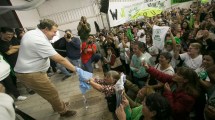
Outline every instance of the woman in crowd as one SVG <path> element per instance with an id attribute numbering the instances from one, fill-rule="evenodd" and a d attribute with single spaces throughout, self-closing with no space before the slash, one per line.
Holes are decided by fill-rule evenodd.
<path id="1" fill-rule="evenodd" d="M 152 59 L 156 64 L 157 55 L 158 57 L 159 52 L 158 47 L 157 49 L 154 45 L 153 47 L 152 35 L 151 34 L 147 34 L 146 37 L 146 45 L 149 53 L 152 57 Z"/>
<path id="2" fill-rule="evenodd" d="M 107 57 L 104 57 L 104 65 L 106 66 L 107 70 L 114 70 L 119 72 L 123 72 L 122 66 L 123 65 L 119 63 L 121 63 L 120 59 L 116 57 L 115 53 L 113 48 L 109 47 L 111 48 L 107 48 Z"/>
<path id="3" fill-rule="evenodd" d="M 171 120 L 171 110 L 170 106 L 168 102 L 164 97 L 157 93 L 152 93 L 145 97 L 144 101 L 143 101 L 141 106 L 134 108 L 131 111 L 130 109 L 128 100 L 124 97 L 124 98 L 121 105 L 116 109 L 116 114 L 119 120 Z"/>
<path id="4" fill-rule="evenodd" d="M 178 59 L 182 60 L 184 64 L 182 65 L 188 67 L 194 70 L 200 67 L 202 63 L 201 47 L 201 44 L 197 43 L 192 43 L 189 45 L 188 52 L 181 54 L 179 54 L 179 50 L 178 52 L 176 49 L 174 54 L 176 59 Z"/>
<path id="5" fill-rule="evenodd" d="M 214 120 L 215 118 L 215 113 L 214 115 L 215 111 L 215 65 L 214 65 L 209 68 L 207 70 L 208 75 L 210 79 L 210 84 L 207 89 L 207 94 L 208 98 L 207 103 L 204 110 L 205 118 L 205 120 Z"/>
<path id="6" fill-rule="evenodd" d="M 205 53 L 203 57 L 203 61 L 201 66 L 195 70 L 200 78 L 200 82 L 202 86 L 206 88 L 208 87 L 207 85 L 210 81 L 210 80 L 207 74 L 206 69 L 214 65 L 215 63 L 215 51 L 210 51 L 206 53 Z"/>
<path id="7" fill-rule="evenodd" d="M 209 51 L 211 52 L 207 52 L 203 57 L 203 61 L 201 67 L 200 67 L 195 70 L 197 73 L 200 79 L 201 89 L 200 95 L 196 102 L 195 107 L 194 109 L 196 113 L 195 118 L 196 116 L 197 120 L 201 120 L 204 119 L 204 115 L 203 113 L 206 101 L 206 98 L 205 93 L 211 85 L 210 79 L 206 70 L 212 66 L 215 65 L 214 62 L 215 64 L 215 51 Z"/>
<path id="8" fill-rule="evenodd" d="M 153 67 L 160 71 L 166 74 L 173 75 L 175 73 L 173 68 L 170 63 L 172 58 L 172 55 L 168 52 L 162 52 L 159 56 L 159 63 L 154 66 L 156 67 Z M 147 82 L 151 87 L 155 89 L 159 89 L 163 88 L 163 83 L 162 83 L 158 81 L 152 77 L 150 77 Z"/>
<path id="9" fill-rule="evenodd" d="M 154 69 L 156 68 L 150 67 L 145 63 L 143 63 L 148 73 L 155 78 L 163 83 L 164 83 L 164 90 L 163 94 L 169 102 L 172 109 L 172 113 L 174 120 L 185 120 L 189 119 L 189 115 L 193 108 L 197 97 L 199 96 L 199 78 L 195 71 L 189 68 L 185 67 L 181 67 L 177 69 L 177 73 L 173 75 L 169 75 L 161 72 L 161 71 Z"/>
<path id="10" fill-rule="evenodd" d="M 130 73 L 130 69 L 129 65 L 130 59 L 130 41 L 129 41 L 127 36 L 123 33 L 119 33 L 121 34 L 120 36 L 121 42 L 118 46 L 118 48 L 120 52 L 120 59 L 122 63 L 122 66 L 123 64 L 125 70 L 124 70 L 126 75 L 129 75 Z"/>

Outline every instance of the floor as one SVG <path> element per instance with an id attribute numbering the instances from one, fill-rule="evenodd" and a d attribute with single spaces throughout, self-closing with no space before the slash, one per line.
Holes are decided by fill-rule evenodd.
<path id="1" fill-rule="evenodd" d="M 107 106 L 107 104 L 103 94 L 99 92 L 92 88 L 85 95 L 87 99 L 88 108 L 86 109 L 85 107 L 83 95 L 81 93 L 79 89 L 79 83 L 77 75 L 73 75 L 69 78 L 63 81 L 61 80 L 63 76 L 62 74 L 57 74 L 57 73 L 50 77 L 50 79 L 55 85 L 59 93 L 60 97 L 63 101 L 69 101 L 70 103 L 70 108 L 77 111 L 77 115 L 67 118 L 60 117 L 58 113 L 53 111 L 50 104 L 45 100 L 38 95 L 37 94 L 31 95 L 28 94 L 23 86 L 19 84 L 19 86 L 18 87 L 22 94 L 23 94 L 29 97 L 24 101 L 16 101 L 15 103 L 18 108 L 24 112 L 28 114 L 38 120 L 112 120 L 112 114 L 108 111 Z M 103 73 L 101 69 L 96 69 L 94 72 L 94 76 L 97 77 L 101 78 L 103 77 Z M 18 119 L 22 120 L 19 116 Z"/>

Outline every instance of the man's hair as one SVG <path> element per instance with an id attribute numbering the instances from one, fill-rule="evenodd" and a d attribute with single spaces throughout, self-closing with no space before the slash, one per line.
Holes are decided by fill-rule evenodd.
<path id="1" fill-rule="evenodd" d="M 1 27 L 1 32 L 4 33 L 9 32 L 14 33 L 13 29 L 8 27 Z"/>
<path id="2" fill-rule="evenodd" d="M 69 32 L 72 33 L 71 29 L 67 29 L 66 28 L 65 33 Z"/>
<path id="3" fill-rule="evenodd" d="M 36 26 L 40 29 L 42 29 L 49 28 L 47 29 L 51 30 L 53 26 L 59 27 L 58 26 L 54 21 L 53 21 L 49 19 L 42 19 L 44 20 L 40 20 L 40 23 Z"/>

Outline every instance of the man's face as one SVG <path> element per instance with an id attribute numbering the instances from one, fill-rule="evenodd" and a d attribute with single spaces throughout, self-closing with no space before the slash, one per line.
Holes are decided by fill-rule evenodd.
<path id="1" fill-rule="evenodd" d="M 14 34 L 13 32 L 8 32 L 4 33 L 1 33 L 1 39 L 5 41 L 9 41 L 13 38 Z"/>
<path id="2" fill-rule="evenodd" d="M 55 36 L 57 31 L 57 27 L 55 26 L 54 25 L 50 31 L 48 28 L 45 28 L 44 33 L 48 39 L 48 40 L 52 40 L 54 36 Z"/>

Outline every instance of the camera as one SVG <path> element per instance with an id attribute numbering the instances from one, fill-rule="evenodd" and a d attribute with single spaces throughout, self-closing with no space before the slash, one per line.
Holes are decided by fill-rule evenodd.
<path id="1" fill-rule="evenodd" d="M 89 39 L 88 44 L 92 44 L 92 40 L 90 40 Z"/>
<path id="2" fill-rule="evenodd" d="M 68 39 L 71 38 L 71 34 L 67 34 L 66 36 Z"/>

